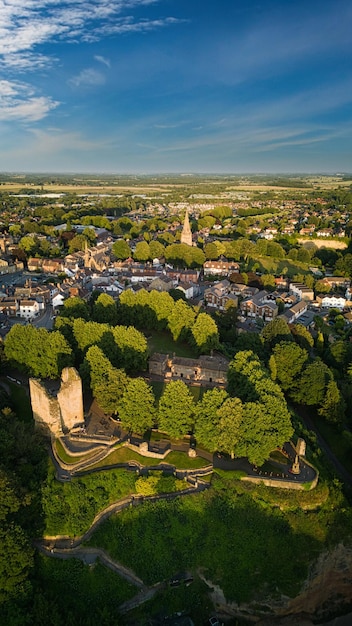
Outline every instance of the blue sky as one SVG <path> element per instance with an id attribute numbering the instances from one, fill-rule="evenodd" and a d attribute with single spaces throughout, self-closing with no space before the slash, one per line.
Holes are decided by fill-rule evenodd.
<path id="1" fill-rule="evenodd" d="M 240 173 L 247 172 L 352 172 L 352 2 L 348 0 L 135 0 L 0 0 L 0 171 L 145 173 L 182 172 Z"/>

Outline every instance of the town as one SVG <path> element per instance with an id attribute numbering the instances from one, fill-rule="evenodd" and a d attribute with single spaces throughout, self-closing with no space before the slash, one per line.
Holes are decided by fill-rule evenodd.
<path id="1" fill-rule="evenodd" d="M 349 491 L 351 484 L 351 368 L 352 304 L 350 240 L 352 193 L 343 178 L 297 178 L 264 181 L 256 177 L 231 180 L 227 177 L 180 179 L 96 180 L 92 190 L 86 180 L 72 181 L 30 180 L 3 182 L 1 224 L 0 322 L 2 379 L 1 426 L 5 434 L 10 416 L 20 444 L 18 417 L 28 414 L 27 441 L 5 455 L 15 454 L 20 468 L 29 465 L 39 477 L 44 526 L 33 539 L 36 550 L 56 566 L 62 558 L 79 558 L 83 567 L 95 567 L 96 559 L 112 568 L 124 583 L 109 614 L 139 623 L 169 597 L 188 624 L 247 619 L 248 615 L 264 616 L 247 604 L 247 591 L 238 584 L 238 577 L 223 574 L 234 566 L 231 528 L 220 527 L 218 493 L 240 514 L 242 501 L 282 508 L 282 520 L 270 517 L 270 531 L 257 509 L 251 522 L 273 533 L 278 522 L 286 524 L 291 551 L 302 545 L 298 534 L 293 542 L 292 528 L 300 525 L 298 512 L 323 511 L 321 525 L 314 532 L 314 541 L 322 542 L 325 524 L 332 525 L 338 543 L 344 540 L 339 528 L 349 529 Z M 160 534 L 160 524 L 154 526 L 153 515 L 164 515 L 164 526 L 185 515 L 189 495 L 203 513 L 194 528 L 200 544 L 205 527 L 215 542 L 219 532 L 228 553 L 219 571 L 206 560 L 218 549 L 200 550 L 190 558 L 179 548 L 185 537 L 178 528 L 172 553 L 149 560 L 149 571 L 142 566 L 148 539 L 137 541 L 139 553 L 132 558 L 107 538 L 108 524 L 142 524 L 141 511 L 148 511 L 148 525 Z M 331 599 L 339 588 L 344 603 L 349 596 L 338 572 L 334 570 Z M 23 581 L 32 559 L 30 546 L 21 540 Z M 333 539 L 332 554 L 341 569 L 348 552 L 348 531 L 342 557 Z M 301 553 L 302 574 L 314 557 L 313 545 Z M 207 592 L 215 582 L 221 591 L 216 594 Z M 263 562 L 259 567 L 264 580 L 268 573 Z M 27 478 L 23 475 L 24 489 L 32 493 Z M 336 520 L 330 517 L 337 507 L 341 512 Z M 291 612 L 291 599 L 282 609 Z M 291 596 L 284 584 L 281 593 Z M 245 588 L 255 584 L 255 575 Z"/>

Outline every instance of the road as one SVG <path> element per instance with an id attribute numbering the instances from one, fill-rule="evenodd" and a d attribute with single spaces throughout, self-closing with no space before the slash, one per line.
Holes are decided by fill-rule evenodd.
<path id="1" fill-rule="evenodd" d="M 45 328 L 50 331 L 53 327 L 54 320 L 52 318 L 53 314 L 53 310 L 51 306 L 52 305 L 48 306 L 47 306 L 46 310 L 36 318 L 32 321 L 32 325 L 38 328 Z"/>

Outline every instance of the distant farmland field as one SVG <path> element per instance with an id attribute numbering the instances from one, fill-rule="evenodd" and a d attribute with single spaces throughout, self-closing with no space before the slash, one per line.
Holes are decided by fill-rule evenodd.
<path id="1" fill-rule="evenodd" d="M 344 249 L 348 248 L 347 247 L 347 243 L 343 241 L 340 241 L 331 239 L 325 240 L 319 239 L 308 239 L 302 238 L 298 239 L 298 243 L 303 244 L 308 243 L 312 244 L 313 243 L 316 247 L 321 248 Z"/>

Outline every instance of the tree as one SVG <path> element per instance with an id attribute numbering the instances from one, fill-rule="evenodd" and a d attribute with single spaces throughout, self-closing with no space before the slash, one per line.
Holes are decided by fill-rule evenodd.
<path id="1" fill-rule="evenodd" d="M 13 522 L 3 523 L 0 532 L 0 542 L 1 546 L 0 559 L 0 601 L 4 601 L 15 594 L 19 594 L 24 590 L 22 586 L 28 576 L 29 571 L 33 566 L 33 557 L 34 551 L 30 544 L 26 535 L 21 527 Z"/>
<path id="2" fill-rule="evenodd" d="M 262 336 L 256 333 L 240 333 L 236 339 L 235 346 L 236 352 L 245 351 L 251 351 L 255 353 L 260 359 L 264 359 L 264 342 Z"/>
<path id="3" fill-rule="evenodd" d="M 63 307 L 60 311 L 60 316 L 66 317 L 77 318 L 81 318 L 87 320 L 90 318 L 88 305 L 85 300 L 77 296 L 73 296 L 64 301 Z"/>
<path id="4" fill-rule="evenodd" d="M 159 430 L 167 433 L 173 438 L 178 438 L 188 433 L 192 426 L 195 410 L 193 397 L 187 385 L 181 379 L 167 384 L 161 397 L 159 402 L 158 415 L 158 424 Z"/>
<path id="5" fill-rule="evenodd" d="M 176 300 L 173 310 L 168 319 L 168 328 L 172 335 L 174 341 L 183 340 L 187 339 L 190 333 L 190 331 L 194 323 L 196 316 L 194 309 L 182 300 Z"/>
<path id="6" fill-rule="evenodd" d="M 261 281 L 265 289 L 268 289 L 272 291 L 276 288 L 275 277 L 274 275 L 270 274 L 263 274 L 261 277 Z"/>
<path id="7" fill-rule="evenodd" d="M 21 238 L 19 242 L 18 247 L 24 251 L 27 255 L 33 255 L 35 252 L 38 246 L 38 242 L 37 238 L 33 237 L 32 237 L 28 235 Z"/>
<path id="8" fill-rule="evenodd" d="M 109 295 L 105 293 L 101 293 L 96 300 L 93 305 L 92 314 L 93 320 L 94 320 L 100 323 L 106 323 L 114 326 L 117 322 L 117 312 L 116 303 L 114 299 Z"/>
<path id="9" fill-rule="evenodd" d="M 18 224 L 12 224 L 14 225 L 10 225 L 8 230 L 11 235 L 16 238 L 20 236 L 22 232 L 22 225 Z"/>
<path id="10" fill-rule="evenodd" d="M 87 349 L 93 345 L 101 344 L 100 343 L 105 333 L 111 333 L 111 330 L 108 324 L 103 324 L 91 321 L 88 322 L 80 318 L 78 319 L 74 319 L 72 323 L 73 338 L 78 349 L 83 355 Z M 71 346 L 75 349 L 72 341 Z M 109 336 L 110 342 L 112 338 Z"/>
<path id="11" fill-rule="evenodd" d="M 122 260 L 124 260 L 132 256 L 132 254 L 131 249 L 129 245 L 124 239 L 120 239 L 115 242 L 112 246 L 112 252 L 115 258 Z"/>
<path id="12" fill-rule="evenodd" d="M 264 340 L 266 347 L 270 349 L 277 343 L 281 341 L 288 341 L 292 340 L 292 337 L 290 329 L 287 323 L 284 319 L 280 318 L 276 318 L 271 321 L 262 329 L 261 334 Z"/>
<path id="13" fill-rule="evenodd" d="M 281 342 L 273 348 L 272 356 L 275 361 L 276 373 L 276 377 L 284 391 L 291 389 L 294 380 L 298 377 L 302 370 L 305 363 L 308 359 L 308 352 L 302 348 L 297 344 L 293 342 Z"/>
<path id="14" fill-rule="evenodd" d="M 125 369 L 129 372 L 144 371 L 147 365 L 148 347 L 147 341 L 145 335 L 132 326 L 127 327 L 118 325 L 112 329 L 112 334 L 116 351 L 116 365 Z M 105 347 L 106 344 L 103 336 L 102 347 L 107 354 Z M 109 342 L 109 338 L 107 335 L 107 341 Z"/>
<path id="15" fill-rule="evenodd" d="M 30 325 L 26 326 L 14 325 L 7 335 L 5 342 L 5 355 L 8 360 L 13 363 L 23 371 L 27 372 L 33 376 L 45 378 L 57 378 L 64 367 L 72 365 L 73 361 L 72 350 L 64 336 L 58 331 L 50 332 L 43 328 L 38 329 Z"/>
<path id="16" fill-rule="evenodd" d="M 311 334 L 308 329 L 301 324 L 291 324 L 291 332 L 293 337 L 295 341 L 300 347 L 306 349 L 308 352 L 314 345 L 314 340 Z"/>
<path id="17" fill-rule="evenodd" d="M 96 241 L 97 237 L 94 229 L 92 228 L 85 228 L 83 231 L 82 235 L 84 236 L 90 246 L 94 245 Z"/>
<path id="18" fill-rule="evenodd" d="M 319 415 L 325 417 L 327 421 L 334 423 L 342 423 L 343 421 L 345 409 L 345 403 L 343 399 L 340 391 L 335 381 L 331 379 L 327 384 L 326 388 L 325 397 L 318 411 Z"/>
<path id="19" fill-rule="evenodd" d="M 159 242 L 155 240 L 153 240 L 149 242 L 150 255 L 152 259 L 158 258 L 159 259 L 163 257 L 165 253 L 165 247 Z"/>
<path id="20" fill-rule="evenodd" d="M 77 234 L 70 240 L 68 250 L 69 254 L 71 254 L 77 251 L 83 251 L 85 247 L 87 241 L 86 237 L 82 234 Z"/>
<path id="21" fill-rule="evenodd" d="M 155 407 L 155 398 L 151 387 L 141 378 L 136 378 L 129 381 L 120 402 L 118 411 L 123 427 L 132 432 L 142 434 L 153 426 L 156 412 Z"/>
<path id="22" fill-rule="evenodd" d="M 138 242 L 136 245 L 135 251 L 133 256 L 135 260 L 144 262 L 151 258 L 150 248 L 148 243 L 145 241 L 141 242 Z"/>
<path id="23" fill-rule="evenodd" d="M 206 244 L 205 243 L 204 250 L 205 256 L 207 260 L 211 260 L 218 259 L 220 255 L 217 247 L 215 243 L 211 242 Z"/>
<path id="24" fill-rule="evenodd" d="M 243 406 L 241 400 L 238 398 L 227 398 L 218 410 L 217 413 L 219 417 L 219 425 L 218 448 L 220 450 L 230 454 L 232 459 L 234 459 L 236 447 L 241 438 L 240 429 L 243 417 Z"/>
<path id="25" fill-rule="evenodd" d="M 291 437 L 293 432 L 290 416 L 284 396 L 278 385 L 270 379 L 267 372 L 253 352 L 246 351 L 237 353 L 229 365 L 228 380 L 228 391 L 234 395 L 239 396 L 244 401 L 242 419 L 239 428 L 239 436 L 235 450 L 236 456 L 245 456 L 253 463 L 260 465 L 267 459 L 274 448 L 281 445 Z"/>
<path id="26" fill-rule="evenodd" d="M 201 400 L 197 403 L 195 415 L 195 423 L 194 434 L 197 440 L 203 444 L 206 449 L 212 452 L 218 449 L 219 437 L 219 425 L 220 417 L 217 411 L 228 397 L 226 390 L 214 388 L 205 392 Z"/>
<path id="27" fill-rule="evenodd" d="M 83 366 L 83 375 L 86 377 L 85 371 L 89 373 L 91 389 L 100 407 L 107 413 L 113 413 L 118 412 L 120 401 L 125 391 L 127 385 L 128 379 L 124 371 L 119 369 L 114 368 L 109 360 L 98 346 L 93 346 L 88 349 Z"/>
<path id="28" fill-rule="evenodd" d="M 307 263 L 306 264 L 310 262 L 310 255 L 307 249 L 303 247 L 300 247 L 297 252 L 297 260 L 303 263 Z"/>
<path id="29" fill-rule="evenodd" d="M 325 396 L 327 383 L 333 378 L 331 371 L 327 365 L 319 358 L 317 358 L 311 363 L 309 363 L 303 371 L 290 392 L 290 394 L 294 401 L 304 405 L 313 406 L 319 406 L 323 401 Z"/>
<path id="30" fill-rule="evenodd" d="M 197 318 L 191 330 L 194 343 L 200 353 L 209 353 L 213 349 L 217 349 L 219 346 L 219 335 L 217 326 L 211 316 L 205 313 L 200 313 Z"/>

